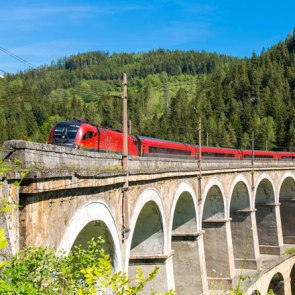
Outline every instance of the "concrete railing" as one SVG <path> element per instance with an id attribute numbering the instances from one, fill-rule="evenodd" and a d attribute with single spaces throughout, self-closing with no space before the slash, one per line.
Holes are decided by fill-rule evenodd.
<path id="1" fill-rule="evenodd" d="M 5 161 L 14 161 L 16 160 L 23 164 L 26 168 L 48 169 L 81 170 L 98 170 L 96 171 L 115 169 L 121 169 L 121 155 L 98 153 L 90 152 L 51 145 L 17 140 L 5 141 L 2 150 L 2 159 Z"/>
<path id="2" fill-rule="evenodd" d="M 2 151 L 2 159 L 6 161 L 18 161 L 27 168 L 43 170 L 48 170 L 53 169 L 62 170 L 95 172 L 114 171 L 112 172 L 122 173 L 122 155 L 106 153 L 98 153 L 72 149 L 63 147 L 19 140 L 11 140 L 4 143 Z M 200 168 L 197 160 L 176 159 L 148 157 L 133 157 L 129 156 L 129 170 L 131 174 L 151 173 L 160 172 L 174 172 L 193 171 L 198 172 Z M 202 171 L 209 173 L 218 170 L 231 170 L 235 169 L 239 170 L 260 169 L 282 169 L 284 166 L 289 168 L 295 166 L 295 161 L 272 161 L 268 160 L 259 162 L 255 160 L 253 168 L 250 160 L 203 160 L 201 164 Z"/>

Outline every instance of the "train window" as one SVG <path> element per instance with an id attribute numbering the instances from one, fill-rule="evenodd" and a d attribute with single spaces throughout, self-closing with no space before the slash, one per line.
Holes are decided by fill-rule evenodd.
<path id="1" fill-rule="evenodd" d="M 64 128 L 65 127 L 59 126 L 57 126 L 54 131 L 54 133 L 53 138 L 57 138 L 62 136 Z"/>
<path id="2" fill-rule="evenodd" d="M 293 160 L 292 159 L 294 158 L 291 156 L 282 156 L 281 159 Z"/>
<path id="3" fill-rule="evenodd" d="M 149 149 L 149 153 L 154 153 L 165 154 L 182 155 L 191 155 L 191 153 L 190 151 L 174 149 L 164 148 L 158 147 L 154 147 L 150 146 Z"/>
<path id="4" fill-rule="evenodd" d="M 223 158 L 228 158 L 235 157 L 235 155 L 233 154 L 220 153 L 206 152 L 202 152 L 202 156 L 207 157 Z"/>
<path id="5" fill-rule="evenodd" d="M 83 137 L 83 140 L 85 140 L 89 139 L 93 137 L 93 132 L 86 132 Z"/>
<path id="6" fill-rule="evenodd" d="M 75 139 L 78 129 L 77 127 L 67 126 L 57 126 L 54 131 L 53 139 L 62 138 L 71 139 L 71 140 Z"/>
<path id="7" fill-rule="evenodd" d="M 273 158 L 273 156 L 271 155 L 254 155 L 254 158 L 259 158 L 257 159 L 262 158 L 260 159 L 265 158 Z M 252 155 L 245 155 L 244 157 L 245 159 L 250 158 L 248 159 L 252 158 Z"/>
<path id="8" fill-rule="evenodd" d="M 255 158 L 273 158 L 273 156 L 271 155 L 255 155 Z"/>

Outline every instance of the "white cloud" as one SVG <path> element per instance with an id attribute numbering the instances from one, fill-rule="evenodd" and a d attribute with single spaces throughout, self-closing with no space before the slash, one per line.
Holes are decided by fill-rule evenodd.
<path id="1" fill-rule="evenodd" d="M 133 11 L 147 9 L 151 7 L 147 5 L 111 5 L 93 5 L 61 6 L 54 6 L 46 5 L 42 6 L 24 7 L 5 7 L 1 9 L 0 13 L 0 17 L 2 21 L 32 21 L 36 19 L 41 19 L 45 17 L 51 17 L 61 15 L 64 17 L 75 16 L 78 18 L 101 15 L 111 15 L 128 11 Z"/>

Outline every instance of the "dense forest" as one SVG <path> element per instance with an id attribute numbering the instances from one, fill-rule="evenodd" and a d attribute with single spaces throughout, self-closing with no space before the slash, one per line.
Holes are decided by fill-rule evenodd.
<path id="1" fill-rule="evenodd" d="M 99 125 L 121 130 L 122 112 L 122 103 L 120 99 L 122 88 L 122 72 L 128 73 L 128 115 L 132 123 L 132 133 L 190 143 L 198 143 L 198 117 L 202 119 L 203 144 L 240 148 L 250 148 L 252 131 L 255 137 L 255 149 L 282 150 L 295 150 L 295 31 L 284 40 L 258 55 L 254 52 L 252 57 L 243 59 L 212 53 L 192 51 L 177 51 L 157 50 L 145 53 L 120 53 L 112 54 L 96 51 L 63 58 L 52 62 L 50 66 L 46 66 L 13 75 L 7 75 L 0 79 L 0 144 L 9 139 L 22 139 L 46 143 L 51 128 L 57 121 L 71 120 L 75 117 L 83 118 Z"/>

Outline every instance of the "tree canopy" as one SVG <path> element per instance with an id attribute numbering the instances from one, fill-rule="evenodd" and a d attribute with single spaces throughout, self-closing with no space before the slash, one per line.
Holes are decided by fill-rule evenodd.
<path id="1" fill-rule="evenodd" d="M 209 145 L 239 148 L 249 148 L 252 131 L 255 135 L 255 149 L 295 150 L 294 128 L 295 98 L 295 37 L 293 32 L 284 40 L 258 55 L 254 52 L 251 58 L 240 59 L 203 51 L 170 51 L 161 49 L 143 53 L 124 53 L 90 52 L 60 59 L 48 66 L 12 75 L 6 75 L 0 82 L 0 141 L 19 139 L 46 142 L 54 123 L 61 120 L 71 120 L 75 117 L 84 118 L 99 125 L 121 130 L 121 102 L 117 97 L 121 96 L 122 73 L 126 72 L 128 76 L 128 113 L 131 120 L 133 133 L 196 144 L 198 135 L 197 121 L 200 116 L 202 120 L 204 145 L 207 137 Z"/>

